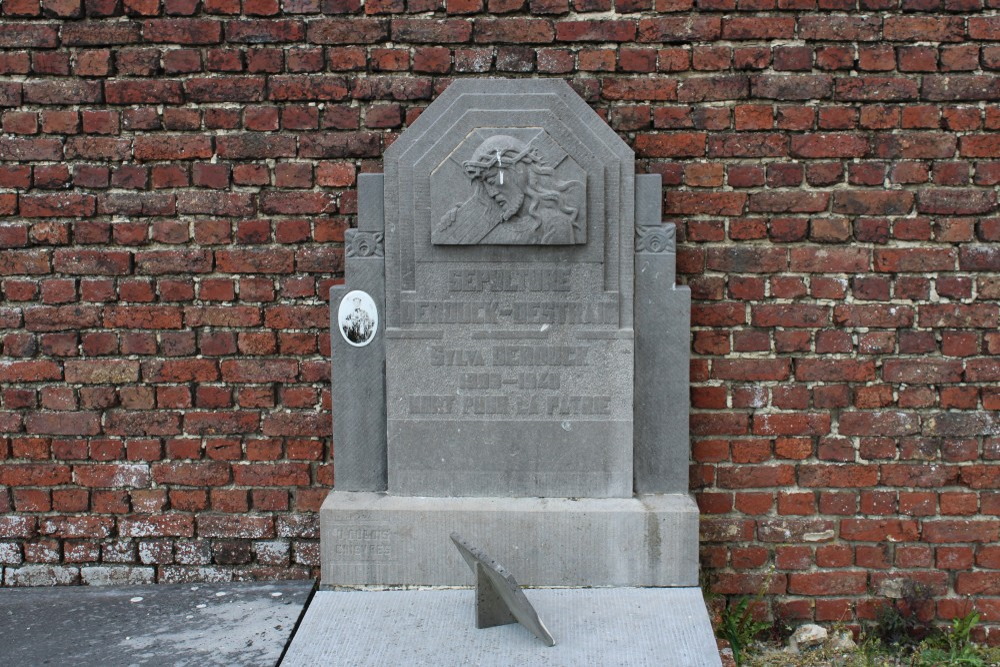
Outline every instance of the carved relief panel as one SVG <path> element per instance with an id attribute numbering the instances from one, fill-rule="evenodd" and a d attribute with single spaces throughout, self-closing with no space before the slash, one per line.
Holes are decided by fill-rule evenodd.
<path id="1" fill-rule="evenodd" d="M 432 244 L 440 245 L 562 245 L 585 244 L 587 239 L 586 196 L 586 173 L 542 128 L 482 128 L 471 132 L 435 171 L 432 177 L 432 198 L 435 204 L 431 235 Z"/>

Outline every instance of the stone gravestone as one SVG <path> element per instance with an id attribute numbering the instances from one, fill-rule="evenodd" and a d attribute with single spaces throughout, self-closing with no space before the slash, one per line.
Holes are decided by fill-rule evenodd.
<path id="1" fill-rule="evenodd" d="M 346 237 L 347 284 L 331 291 L 335 486 L 321 510 L 322 584 L 326 587 L 472 584 L 472 577 L 448 537 L 455 530 L 496 557 L 525 585 L 695 587 L 698 583 L 698 509 L 686 490 L 689 453 L 688 418 L 689 290 L 675 285 L 674 226 L 662 224 L 660 177 L 634 175 L 634 153 L 563 80 L 457 80 L 385 151 L 385 174 L 363 175 L 359 181 L 359 223 Z"/>

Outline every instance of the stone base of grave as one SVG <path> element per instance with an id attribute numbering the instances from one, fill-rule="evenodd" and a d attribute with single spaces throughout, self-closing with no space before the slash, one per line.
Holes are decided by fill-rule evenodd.
<path id="1" fill-rule="evenodd" d="M 377 586 L 472 586 L 472 575 L 448 536 L 454 531 L 501 563 L 523 586 L 568 586 L 689 587 L 698 586 L 698 507 L 687 494 L 644 495 L 628 498 L 574 499 L 551 498 L 416 497 L 367 492 L 330 492 L 321 509 L 322 588 Z"/>
<path id="2" fill-rule="evenodd" d="M 411 665 L 503 667 L 521 665 L 556 667 L 578 667 L 582 665 L 628 665 L 632 667 L 722 667 L 702 593 L 698 588 L 545 588 L 523 591 L 554 638 L 556 646 L 548 647 L 518 623 L 476 630 L 474 590 L 327 591 L 316 593 L 281 663 L 285 667 L 340 665 L 386 666 Z"/>

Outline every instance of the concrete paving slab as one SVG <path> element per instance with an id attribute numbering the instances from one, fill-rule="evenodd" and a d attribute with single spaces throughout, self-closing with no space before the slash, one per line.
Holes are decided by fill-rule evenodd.
<path id="1" fill-rule="evenodd" d="M 720 667 L 721 663 L 702 594 L 699 588 L 631 588 L 569 589 L 548 588 L 523 591 L 557 642 L 549 648 L 519 624 L 475 629 L 475 590 L 466 589 L 383 591 L 317 591 L 282 662 L 280 667 L 347 666 L 453 666 L 508 667 L 512 665 L 559 667 L 601 666 Z"/>
<path id="2" fill-rule="evenodd" d="M 174 584 L 121 587 L 68 587 L 0 589 L 0 664 L 15 665 L 70 664 L 84 666 L 166 665 L 181 666 L 269 666 L 276 665 L 314 588 L 312 580 L 268 583 Z"/>

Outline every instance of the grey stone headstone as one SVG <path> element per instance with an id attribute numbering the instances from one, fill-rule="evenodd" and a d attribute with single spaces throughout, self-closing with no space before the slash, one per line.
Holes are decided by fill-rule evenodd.
<path id="1" fill-rule="evenodd" d="M 386 391 L 388 434 L 388 489 L 391 493 L 430 496 L 486 496 L 629 497 L 633 494 L 633 302 L 634 171 L 632 150 L 563 82 L 550 80 L 464 80 L 450 86 L 386 152 Z"/>
<path id="2" fill-rule="evenodd" d="M 662 222 L 660 177 L 634 175 L 634 152 L 561 80 L 459 80 L 453 82 L 385 152 L 385 174 L 359 178 L 359 227 L 346 237 L 347 284 L 332 291 L 332 326 L 335 488 L 321 509 L 322 581 L 323 586 L 467 585 L 473 582 L 446 541 L 457 530 L 485 547 L 530 586 L 696 586 L 698 577 L 698 508 L 687 491 L 690 291 L 675 284 L 675 226 Z M 345 295 L 357 289 L 372 298 L 371 314 L 362 299 L 339 310 Z"/>

